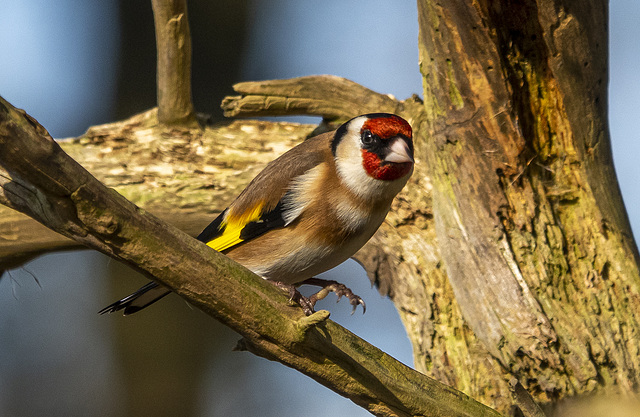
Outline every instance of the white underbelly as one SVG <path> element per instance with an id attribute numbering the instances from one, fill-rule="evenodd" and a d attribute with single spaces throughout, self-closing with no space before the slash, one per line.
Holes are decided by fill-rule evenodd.
<path id="1" fill-rule="evenodd" d="M 318 245 L 309 242 L 292 248 L 286 255 L 276 260 L 270 265 L 255 269 L 255 273 L 267 279 L 292 284 L 298 283 L 335 267 L 351 257 L 368 241 L 378 228 L 384 217 L 380 219 L 375 219 L 367 224 L 364 230 L 345 242 L 339 248 Z"/>

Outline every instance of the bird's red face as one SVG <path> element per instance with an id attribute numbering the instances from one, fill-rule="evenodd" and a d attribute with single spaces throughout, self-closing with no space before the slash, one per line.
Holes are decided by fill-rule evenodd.
<path id="1" fill-rule="evenodd" d="M 363 166 L 367 174 L 371 177 L 379 180 L 390 181 L 396 180 L 405 176 L 411 172 L 414 163 L 413 156 L 412 129 L 408 122 L 397 116 L 389 114 L 382 114 L 378 115 L 370 115 L 363 125 L 360 131 Z"/>

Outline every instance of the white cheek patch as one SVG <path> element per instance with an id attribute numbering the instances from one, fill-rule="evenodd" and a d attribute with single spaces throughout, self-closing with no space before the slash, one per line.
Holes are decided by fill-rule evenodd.
<path id="1" fill-rule="evenodd" d="M 341 158 L 336 158 L 336 166 L 340 177 L 347 187 L 355 194 L 359 197 L 367 200 L 383 187 L 382 181 L 373 178 L 367 174 L 362 164 L 362 156 L 358 154 L 358 157 L 345 159 Z"/>
<path id="2" fill-rule="evenodd" d="M 363 161 L 360 132 L 367 119 L 363 116 L 352 120 L 345 135 L 337 148 L 335 157 L 337 170 L 341 179 L 348 189 L 362 199 L 370 201 L 385 196 L 392 198 L 404 187 L 410 175 L 392 181 L 376 179 L 368 175 L 363 165 Z"/>
<path id="3" fill-rule="evenodd" d="M 380 181 L 373 178 L 368 175 L 363 167 L 362 150 L 360 142 L 360 131 L 367 119 L 364 117 L 353 119 L 350 124 L 347 132 L 338 147 L 335 158 L 339 176 L 348 188 L 354 193 L 361 198 L 368 199 L 375 193 L 379 191 Z"/>

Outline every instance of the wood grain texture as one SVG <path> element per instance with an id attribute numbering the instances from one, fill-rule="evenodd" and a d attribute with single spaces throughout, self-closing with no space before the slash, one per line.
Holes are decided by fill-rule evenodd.
<path id="1" fill-rule="evenodd" d="M 224 98 L 222 106 L 226 117 L 243 117 L 293 115 L 318 115 L 330 121 L 342 122 L 357 115 L 369 113 L 384 112 L 400 114 L 411 113 L 415 115 L 421 111 L 420 101 L 416 96 L 400 102 L 391 96 L 375 92 L 345 78 L 328 75 L 320 75 L 287 79 L 237 83 L 233 89 L 242 95 Z"/>
<path id="2" fill-rule="evenodd" d="M 478 339 L 491 356 L 482 351 L 448 351 L 456 373 L 465 378 L 470 375 L 463 364 L 495 361 L 509 374 L 516 376 L 540 401 L 548 402 L 571 395 L 614 391 L 631 392 L 637 389 L 640 356 L 635 340 L 640 329 L 638 299 L 640 284 L 636 250 L 613 171 L 606 118 L 607 10 L 605 1 L 458 2 L 446 5 L 426 0 L 419 2 L 421 64 L 431 140 L 426 145 L 426 159 L 434 189 L 432 193 L 437 239 L 452 289 L 466 323 L 474 334 L 467 343 L 473 347 Z M 480 399 L 503 394 L 506 383 L 491 380 Z M 472 396 L 483 389 L 475 386 Z"/>
<path id="3" fill-rule="evenodd" d="M 175 124 L 196 126 L 196 118 L 192 100 L 191 77 L 191 39 L 187 11 L 187 0 L 152 0 L 156 38 L 157 60 L 157 82 L 158 120 L 164 124 Z"/>

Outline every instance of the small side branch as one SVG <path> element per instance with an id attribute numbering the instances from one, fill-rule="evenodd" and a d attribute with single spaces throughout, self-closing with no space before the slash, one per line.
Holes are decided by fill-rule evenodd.
<path id="1" fill-rule="evenodd" d="M 158 107 L 158 120 L 164 124 L 194 124 L 196 119 L 192 101 L 191 78 L 191 40 L 187 14 L 186 0 L 152 0 L 155 26 L 157 49 L 157 85 Z"/>

